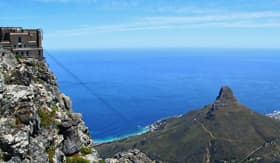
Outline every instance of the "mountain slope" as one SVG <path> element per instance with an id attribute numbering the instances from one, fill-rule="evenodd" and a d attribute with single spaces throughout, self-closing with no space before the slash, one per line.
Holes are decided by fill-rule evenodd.
<path id="1" fill-rule="evenodd" d="M 278 143 L 278 139 L 280 136 L 280 121 L 256 113 L 240 104 L 234 96 L 230 88 L 224 86 L 220 92 L 214 103 L 206 106 L 202 109 L 193 111 L 186 114 L 181 117 L 167 119 L 159 129 L 145 134 L 106 144 L 99 145 L 96 148 L 103 157 L 111 156 L 117 152 L 133 148 L 139 149 L 155 160 L 161 160 L 165 162 L 212 162 L 229 161 L 233 162 L 254 161 L 258 160 L 263 162 L 270 161 L 268 162 L 280 160 L 280 149 Z"/>

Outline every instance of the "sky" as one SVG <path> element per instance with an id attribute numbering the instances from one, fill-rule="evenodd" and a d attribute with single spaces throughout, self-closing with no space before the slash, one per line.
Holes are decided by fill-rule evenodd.
<path id="1" fill-rule="evenodd" d="M 44 38 L 43 42 L 46 49 L 69 49 L 122 48 L 280 48 L 280 0 L 0 0 L 1 13 L 0 20 L 0 26 L 21 26 L 25 28 L 40 28 L 43 30 Z"/>

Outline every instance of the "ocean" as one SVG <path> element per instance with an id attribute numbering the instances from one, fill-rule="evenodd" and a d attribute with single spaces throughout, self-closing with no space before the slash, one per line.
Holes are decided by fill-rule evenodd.
<path id="1" fill-rule="evenodd" d="M 266 49 L 99 49 L 97 50 L 64 50 L 50 51 L 46 50 L 45 56 L 51 69 L 56 75 L 61 91 L 70 96 L 73 102 L 73 111 L 82 113 L 85 123 L 89 128 L 95 142 L 105 142 L 114 140 L 146 131 L 146 126 L 160 119 L 185 113 L 191 110 L 200 108 L 214 101 L 221 86 L 227 85 L 231 87 L 240 102 L 257 112 L 265 114 L 280 109 L 280 50 Z"/>

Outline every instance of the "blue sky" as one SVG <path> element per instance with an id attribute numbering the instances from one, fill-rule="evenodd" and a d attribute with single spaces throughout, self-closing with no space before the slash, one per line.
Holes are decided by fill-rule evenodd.
<path id="1" fill-rule="evenodd" d="M 48 49 L 64 49 L 117 48 L 209 48 L 279 48 L 280 44 L 280 0 L 0 0 L 1 11 L 0 22 L 0 26 L 22 26 L 26 28 L 42 28 L 44 32 L 44 46 Z"/>

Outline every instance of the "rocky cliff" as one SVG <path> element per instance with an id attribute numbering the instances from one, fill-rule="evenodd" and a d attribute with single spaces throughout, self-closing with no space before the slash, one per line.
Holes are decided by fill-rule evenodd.
<path id="1" fill-rule="evenodd" d="M 0 148 L 0 162 L 22 162 L 29 163 L 40 162 L 44 163 L 49 162 L 70 162 L 75 159 L 97 161 L 98 157 L 97 153 L 92 146 L 92 141 L 90 137 L 88 129 L 83 122 L 81 114 L 72 112 L 72 106 L 70 98 L 59 92 L 55 77 L 50 71 L 45 61 L 39 61 L 35 59 L 24 59 L 17 56 L 6 50 L 1 49 L 0 68 Z"/>
<path id="2" fill-rule="evenodd" d="M 119 153 L 112 158 L 100 159 L 97 152 L 93 147 L 93 142 L 90 136 L 88 128 L 86 127 L 81 114 L 72 112 L 72 104 L 71 99 L 59 91 L 54 74 L 49 70 L 48 66 L 44 60 L 40 60 L 29 58 L 22 58 L 4 49 L 0 49 L 0 141 L 0 162 L 17 163 L 65 163 L 88 163 L 92 162 L 96 163 L 100 162 L 113 163 L 146 163 L 153 162 L 143 153 L 136 149 L 121 153 Z"/>

